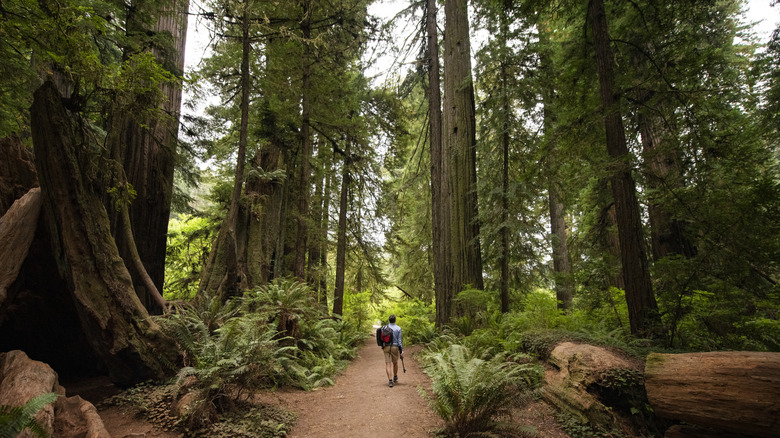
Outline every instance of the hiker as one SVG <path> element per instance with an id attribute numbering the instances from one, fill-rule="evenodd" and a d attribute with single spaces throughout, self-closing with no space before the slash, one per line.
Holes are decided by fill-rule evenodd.
<path id="1" fill-rule="evenodd" d="M 383 348 L 386 366 L 386 372 L 389 382 L 388 384 L 391 389 L 398 380 L 398 358 L 403 359 L 402 328 L 396 324 L 396 315 L 390 315 L 388 319 L 389 321 L 388 327 L 392 330 L 392 335 L 390 336 L 389 343 L 384 343 Z"/>

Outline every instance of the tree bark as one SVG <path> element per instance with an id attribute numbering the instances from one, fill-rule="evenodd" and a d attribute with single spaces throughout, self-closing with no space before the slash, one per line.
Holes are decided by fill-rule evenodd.
<path id="1" fill-rule="evenodd" d="M 500 69 L 500 79 L 503 85 L 501 108 L 502 112 L 502 130 L 501 143 L 503 155 L 502 168 L 501 222 L 500 235 L 501 239 L 500 274 L 500 293 L 501 313 L 509 313 L 509 256 L 510 232 L 508 224 L 509 212 L 509 166 L 510 132 L 510 117 L 511 107 L 508 95 L 509 76 L 507 70 L 507 61 L 502 58 Z M 511 5 L 510 0 L 504 0 L 504 8 L 500 17 L 500 33 L 499 37 L 503 53 L 509 53 L 507 42 L 509 27 L 507 14 Z"/>
<path id="2" fill-rule="evenodd" d="M 34 188 L 14 203 L 11 207 L 0 219 L 0 309 L 4 309 L 8 288 L 16 279 L 26 258 L 34 238 L 42 203 L 40 188 Z M 0 311 L 0 326 L 4 319 L 4 312 Z"/>
<path id="3" fill-rule="evenodd" d="M 627 146 L 619 102 L 615 95 L 613 61 L 603 0 L 592 0 L 589 7 L 589 13 L 592 27 L 605 125 L 607 150 L 614 167 L 611 171 L 611 185 L 615 203 L 623 273 L 631 330 L 634 335 L 652 337 L 656 335 L 659 319 L 657 305 L 652 288 L 643 237 L 642 226 L 634 181 L 631 173 L 630 156 Z"/>
<path id="4" fill-rule="evenodd" d="M 344 160 L 342 172 L 342 181 L 340 194 L 339 211 L 339 219 L 337 236 L 336 275 L 334 294 L 333 308 L 332 315 L 343 315 L 343 301 L 345 281 L 346 257 L 346 250 L 347 248 L 346 239 L 348 196 L 348 192 L 349 184 L 351 179 L 349 171 L 349 167 L 351 163 L 349 156 L 349 149 L 347 145 L 344 156 Z"/>
<path id="5" fill-rule="evenodd" d="M 48 80 L 35 92 L 31 115 L 36 167 L 38 173 L 55 256 L 61 273 L 67 280 L 83 331 L 92 349 L 108 370 L 113 380 L 123 384 L 131 384 L 149 378 L 162 378 L 168 373 L 170 365 L 176 362 L 176 347 L 150 318 L 134 291 L 132 281 L 111 235 L 108 215 L 103 205 L 95 183 L 88 176 L 96 171 L 92 160 L 100 154 L 96 146 L 88 143 L 88 136 L 75 130 L 71 120 L 73 116 L 66 113 L 54 84 Z"/>
<path id="6" fill-rule="evenodd" d="M 450 0 L 444 3 L 445 24 L 444 55 L 444 124 L 445 148 L 450 149 L 452 170 L 449 176 L 449 184 L 451 188 L 452 222 L 452 247 L 453 291 L 458 292 L 468 287 L 483 289 L 482 270 L 482 258 L 479 241 L 479 226 L 477 205 L 476 134 L 476 119 L 474 103 L 474 84 L 471 77 L 471 53 L 469 39 L 468 4 L 467 0 Z"/>
<path id="7" fill-rule="evenodd" d="M 450 262 L 451 240 L 448 188 L 449 158 L 443 147 L 440 72 L 436 0 L 427 0 L 426 28 L 427 32 L 428 62 L 428 98 L 430 129 L 431 179 L 431 206 L 433 263 L 436 312 L 435 325 L 440 327 L 449 322 L 451 317 L 453 292 L 452 287 L 452 270 Z"/>
<path id="8" fill-rule="evenodd" d="M 115 231 L 114 236 L 123 258 L 129 262 L 133 257 L 131 245 L 135 247 L 142 264 L 129 263 L 128 267 L 140 298 L 150 312 L 159 314 L 164 308 L 160 293 L 163 289 L 167 240 L 167 232 L 173 189 L 173 181 L 178 138 L 179 117 L 182 95 L 181 86 L 177 84 L 162 85 L 164 99 L 160 106 L 168 118 L 143 121 L 143 126 L 130 115 L 121 116 L 121 133 L 116 144 L 110 146 L 117 149 L 127 179 L 136 191 L 136 198 L 129 207 L 129 216 L 131 223 L 131 233 L 127 233 L 118 222 L 122 220 L 120 212 L 111 216 Z M 135 32 L 162 34 L 169 33 L 172 37 L 172 48 L 155 47 L 152 51 L 165 69 L 179 77 L 183 75 L 186 38 L 188 1 L 171 0 L 155 11 L 159 16 L 152 29 L 134 29 Z M 156 288 L 149 288 L 147 277 L 151 279 Z M 127 26 L 134 26 L 132 15 Z M 133 243 L 126 240 L 133 237 Z"/>
<path id="9" fill-rule="evenodd" d="M 18 137 L 10 137 L 8 138 L 0 138 L 0 216 L 6 213 L 13 203 L 27 193 L 32 188 L 38 186 L 38 182 L 34 167 L 32 153 L 26 149 L 24 145 Z"/>
<path id="10" fill-rule="evenodd" d="M 244 242 L 239 241 L 238 228 L 241 211 L 240 201 L 245 179 L 246 153 L 248 137 L 249 99 L 251 83 L 249 57 L 251 49 L 249 7 L 249 0 L 244 0 L 242 9 L 241 26 L 241 36 L 242 52 L 239 83 L 240 95 L 239 108 L 240 112 L 239 133 L 239 141 L 236 160 L 234 183 L 228 213 L 221 227 L 217 238 L 212 247 L 207 266 L 202 276 L 198 294 L 218 294 L 223 302 L 241 294 L 248 286 L 248 278 Z"/>
<path id="11" fill-rule="evenodd" d="M 544 23 L 540 28 L 539 35 L 539 41 L 541 46 L 540 57 L 540 68 L 546 82 L 542 89 L 543 109 L 543 125 L 547 147 L 548 179 L 548 200 L 550 219 L 552 257 L 557 305 L 558 309 L 570 309 L 572 305 L 574 292 L 574 285 L 570 257 L 568 250 L 565 215 L 565 209 L 561 185 L 557 180 L 557 174 L 559 159 L 559 153 L 554 131 L 556 122 L 556 117 L 554 111 L 555 91 L 552 87 L 553 70 L 552 63 L 548 52 L 550 43 Z"/>
<path id="12" fill-rule="evenodd" d="M 328 238 L 329 222 L 330 196 L 332 176 L 328 171 L 325 182 L 324 193 L 322 229 L 322 238 L 319 244 L 321 246 L 320 253 L 320 268 L 321 270 L 318 299 L 321 305 L 324 309 L 328 309 L 327 300 L 328 295 L 327 290 L 327 276 Z"/>
<path id="13" fill-rule="evenodd" d="M 444 96 L 444 124 L 445 148 L 449 149 L 452 168 L 449 177 L 449 184 L 451 188 L 451 239 L 452 243 L 451 258 L 453 273 L 454 292 L 470 287 L 483 290 L 482 262 L 480 249 L 476 183 L 476 128 L 474 90 L 471 72 L 471 60 L 467 6 L 467 0 L 448 0 L 445 4 Z"/>
<path id="14" fill-rule="evenodd" d="M 705 353 L 671 354 L 650 354 L 647 358 L 645 369 L 645 388 L 654 413 L 660 417 L 677 420 L 734 433 L 767 438 L 780 436 L 780 379 L 780 353 L 738 352 L 711 352 Z"/>

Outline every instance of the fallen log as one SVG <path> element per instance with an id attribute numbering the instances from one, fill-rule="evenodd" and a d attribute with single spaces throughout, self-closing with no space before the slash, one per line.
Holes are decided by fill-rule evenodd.
<path id="1" fill-rule="evenodd" d="M 34 237 L 37 226 L 42 203 L 40 188 L 34 188 L 14 203 L 11 207 L 0 219 L 0 307 L 2 307 L 7 295 L 7 289 L 15 281 L 27 254 Z M 4 319 L 0 314 L 0 322 Z"/>
<path id="2" fill-rule="evenodd" d="M 683 354 L 650 354 L 647 358 L 645 370 L 645 386 L 650 404 L 658 417 L 682 421 L 728 432 L 766 438 L 780 436 L 780 358 L 780 353 L 738 352 L 711 352 Z"/>

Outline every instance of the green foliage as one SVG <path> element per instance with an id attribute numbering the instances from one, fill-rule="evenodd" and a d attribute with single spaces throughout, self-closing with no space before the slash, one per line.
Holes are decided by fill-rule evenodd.
<path id="1" fill-rule="evenodd" d="M 37 412 L 53 402 L 57 399 L 58 395 L 53 393 L 49 393 L 39 395 L 29 400 L 22 406 L 13 407 L 4 405 L 0 407 L 0 438 L 14 438 L 23 431 L 27 429 L 33 434 L 38 437 L 43 438 L 47 436 L 46 432 L 40 424 L 34 418 Z"/>
<path id="2" fill-rule="evenodd" d="M 373 318 L 386 323 L 390 314 L 396 314 L 398 325 L 402 327 L 403 331 L 403 341 L 405 345 L 410 345 L 420 343 L 425 343 L 435 338 L 437 333 L 434 327 L 434 320 L 435 312 L 434 303 L 426 304 L 422 300 L 415 299 L 411 300 L 401 300 L 390 303 L 386 303 L 378 309 Z"/>
<path id="3" fill-rule="evenodd" d="M 164 290 L 164 296 L 167 300 L 178 299 L 189 300 L 194 298 L 197 291 L 202 267 L 206 264 L 210 248 L 216 229 L 213 223 L 206 218 L 184 215 L 178 218 L 173 218 L 169 220 L 166 253 L 166 266 Z"/>
<path id="4" fill-rule="evenodd" d="M 542 367 L 527 364 L 523 365 L 506 361 L 504 354 L 489 355 L 486 351 L 472 350 L 465 346 L 456 344 L 450 344 L 442 349 L 427 351 L 423 357 L 426 372 L 432 379 L 432 397 L 420 388 L 421 395 L 426 398 L 434 411 L 445 420 L 445 431 L 448 436 L 489 436 L 488 433 L 501 433 L 520 432 L 509 423 L 500 423 L 497 418 L 507 415 L 511 406 L 528 396 L 529 391 L 540 385 L 543 374 Z"/>
<path id="5" fill-rule="evenodd" d="M 365 332 L 344 322 L 325 318 L 316 302 L 312 300 L 312 290 L 304 283 L 289 279 L 278 279 L 266 285 L 247 292 L 243 298 L 223 303 L 216 297 L 199 296 L 195 303 L 179 305 L 172 314 L 156 318 L 162 328 L 176 340 L 183 353 L 185 366 L 178 372 L 177 383 L 183 391 L 194 393 L 196 398 L 181 425 L 196 430 L 204 430 L 221 418 L 240 409 L 241 403 L 262 388 L 293 386 L 309 389 L 334 383 L 330 378 L 344 368 L 348 360 L 354 357 L 357 345 L 365 339 Z"/>
<path id="6" fill-rule="evenodd" d="M 299 340 L 298 327 L 302 320 L 320 316 L 314 293 L 307 284 L 298 280 L 287 278 L 273 280 L 269 283 L 258 287 L 245 293 L 243 303 L 244 313 L 265 312 L 272 314 L 277 324 L 277 329 L 280 334 Z"/>
<path id="7" fill-rule="evenodd" d="M 353 292 L 345 291 L 344 296 L 343 318 L 344 322 L 349 324 L 360 330 L 368 330 L 371 325 L 371 299 L 372 295 L 370 291 L 358 292 Z"/>

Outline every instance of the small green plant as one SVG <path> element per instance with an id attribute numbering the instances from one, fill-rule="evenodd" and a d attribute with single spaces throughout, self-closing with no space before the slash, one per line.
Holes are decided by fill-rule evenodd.
<path id="1" fill-rule="evenodd" d="M 6 405 L 0 406 L 0 438 L 14 438 L 28 428 L 35 436 L 43 438 L 47 436 L 46 432 L 40 424 L 34 418 L 37 412 L 56 400 L 58 394 L 48 393 L 34 397 L 22 406 L 11 407 Z"/>
<path id="2" fill-rule="evenodd" d="M 267 284 L 254 289 L 246 293 L 244 297 L 244 313 L 259 312 L 266 312 L 272 314 L 276 320 L 278 332 L 283 336 L 295 339 L 300 338 L 298 331 L 300 322 L 305 319 L 315 317 L 319 309 L 314 300 L 314 293 L 306 283 L 293 279 L 283 278 L 274 280 Z"/>
<path id="3" fill-rule="evenodd" d="M 509 432 L 512 428 L 515 433 L 522 433 L 521 429 L 509 423 L 498 422 L 498 418 L 509 415 L 509 408 L 523 398 L 530 398 L 530 391 L 540 383 L 542 374 L 541 367 L 527 364 L 523 365 L 506 361 L 503 353 L 487 358 L 480 352 L 474 352 L 463 345 L 453 344 L 441 350 L 428 352 L 423 357 L 426 373 L 431 377 L 433 395 L 429 396 L 424 390 L 420 389 L 421 395 L 426 398 L 434 411 L 445 420 L 445 433 L 449 436 L 483 436 L 490 432 Z"/>

